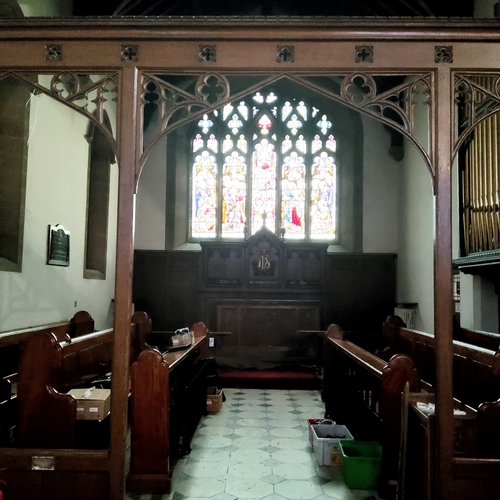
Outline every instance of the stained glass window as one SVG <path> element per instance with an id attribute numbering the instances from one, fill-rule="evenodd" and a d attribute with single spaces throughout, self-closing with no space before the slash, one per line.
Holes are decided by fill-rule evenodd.
<path id="1" fill-rule="evenodd" d="M 311 228 L 310 235 L 312 239 L 321 238 L 328 234 L 334 235 L 335 227 L 336 205 L 336 167 L 334 158 L 324 151 L 314 157 L 313 162 L 311 178 Z"/>
<path id="2" fill-rule="evenodd" d="M 282 97 L 278 91 L 261 90 L 243 99 L 226 105 L 218 112 L 206 113 L 197 123 L 191 139 L 192 200 L 191 207 L 191 237 L 195 239 L 242 238 L 257 231 L 264 225 L 277 234 L 284 234 L 285 239 L 333 241 L 337 236 L 337 144 L 334 117 L 325 109 L 301 99 Z"/>
<path id="3" fill-rule="evenodd" d="M 263 225 L 273 230 L 275 226 L 276 186 L 276 155 L 275 146 L 266 139 L 263 139 L 255 145 L 252 157 L 252 170 L 251 229 L 253 233 Z"/>
<path id="4" fill-rule="evenodd" d="M 216 233 L 217 207 L 217 166 L 215 157 L 205 150 L 200 154 L 195 156 L 193 164 L 193 186 L 192 209 L 192 233 L 205 238 L 215 237 Z"/>
<path id="5" fill-rule="evenodd" d="M 245 212 L 246 200 L 246 165 L 245 158 L 237 153 L 237 151 L 233 151 L 230 155 L 226 157 L 223 167 L 222 190 L 222 206 L 221 210 L 222 220 L 222 234 L 226 235 L 239 236 L 243 233 L 246 220 Z"/>
<path id="6" fill-rule="evenodd" d="M 305 211 L 306 187 L 305 176 L 306 170 L 303 156 L 299 156 L 297 152 L 292 152 L 290 155 L 285 157 L 283 162 L 281 188 L 282 198 L 281 208 L 282 226 L 286 230 L 286 235 L 293 238 L 305 236 Z"/>

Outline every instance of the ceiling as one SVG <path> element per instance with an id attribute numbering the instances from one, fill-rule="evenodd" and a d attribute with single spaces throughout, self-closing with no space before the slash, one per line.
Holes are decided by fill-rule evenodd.
<path id="1" fill-rule="evenodd" d="M 230 0 L 74 0 L 74 16 L 222 16 L 259 15 L 270 16 L 274 15 L 283 16 L 367 16 L 385 17 L 389 16 L 448 17 L 473 17 L 473 0 L 465 0 L 449 3 L 442 0 L 300 0 L 247 0 L 245 2 Z"/>

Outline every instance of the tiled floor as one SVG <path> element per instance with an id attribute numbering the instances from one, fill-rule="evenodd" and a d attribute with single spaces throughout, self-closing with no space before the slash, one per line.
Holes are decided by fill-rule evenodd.
<path id="1" fill-rule="evenodd" d="M 348 489 L 342 479 L 341 469 L 335 467 L 319 466 L 309 444 L 307 418 L 323 418 L 324 408 L 318 391 L 239 389 L 225 389 L 226 400 L 220 412 L 215 415 L 203 417 L 192 440 L 192 452 L 188 457 L 179 461 L 174 469 L 172 494 L 166 495 L 128 495 L 125 500 L 233 500 L 238 499 L 283 500 L 287 499 L 306 500 L 374 500 L 379 499 L 375 492 Z"/>

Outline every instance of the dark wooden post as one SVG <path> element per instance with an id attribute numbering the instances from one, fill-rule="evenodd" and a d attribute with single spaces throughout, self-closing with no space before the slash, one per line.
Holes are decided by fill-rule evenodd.
<path id="1" fill-rule="evenodd" d="M 450 66 L 443 63 L 437 68 L 434 101 L 435 117 L 434 121 L 435 139 L 433 154 L 435 171 L 434 184 L 436 199 L 436 219 L 434 253 L 434 323 L 436 358 L 436 484 L 436 500 L 446 500 L 452 497 L 453 479 L 452 469 L 453 453 L 453 394 L 452 371 L 453 354 L 452 343 L 452 261 L 451 186 L 452 156 L 452 133 L 454 128 L 452 124 L 453 84 Z"/>
<path id="2" fill-rule="evenodd" d="M 135 179 L 138 73 L 137 68 L 127 67 L 122 70 L 119 89 L 118 124 L 118 143 L 119 177 L 116 269 L 115 288 L 114 333 L 112 375 L 110 466 L 110 500 L 123 500 L 125 491 L 125 480 L 124 473 L 127 425 L 127 405 L 129 381 L 130 332 L 132 275 L 133 265 L 133 230 Z"/>

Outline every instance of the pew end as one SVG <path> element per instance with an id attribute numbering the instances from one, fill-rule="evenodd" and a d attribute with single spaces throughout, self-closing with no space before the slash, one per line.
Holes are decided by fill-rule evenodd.
<path id="1" fill-rule="evenodd" d="M 191 438 L 202 415 L 206 413 L 207 378 L 208 338 L 209 332 L 203 322 L 197 322 L 192 328 L 194 340 L 192 344 L 184 349 L 163 353 L 153 347 L 143 351 L 131 367 L 131 429 L 130 470 L 126 478 L 127 490 L 133 492 L 169 493 L 170 489 L 172 468 L 177 458 L 189 451 Z"/>
<path id="2" fill-rule="evenodd" d="M 52 332 L 42 331 L 32 335 L 21 347 L 20 353 L 17 392 L 19 414 L 17 444 L 24 448 L 50 448 L 69 449 L 96 446 L 102 448 L 110 439 L 104 435 L 97 446 L 95 440 L 79 438 L 79 433 L 85 430 L 85 424 L 81 422 L 76 423 L 76 404 L 74 398 L 68 394 L 69 389 L 90 387 L 96 380 L 104 380 L 112 369 L 113 345 L 114 333 L 113 328 L 79 335 L 60 342 Z M 137 312 L 131 317 L 130 336 L 130 361 L 135 361 L 145 346 L 145 337 L 151 330 L 151 320 L 145 312 Z"/>
<path id="3" fill-rule="evenodd" d="M 327 327 L 326 332 L 326 338 L 331 339 L 345 340 L 344 339 L 344 333 L 339 325 L 335 324 L 331 324 Z"/>
<path id="4" fill-rule="evenodd" d="M 500 399 L 494 402 L 485 402 L 479 405 L 477 413 L 477 456 L 481 458 L 493 458 L 500 459 Z"/>

